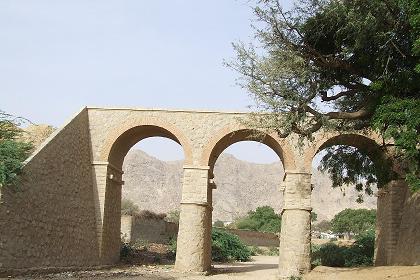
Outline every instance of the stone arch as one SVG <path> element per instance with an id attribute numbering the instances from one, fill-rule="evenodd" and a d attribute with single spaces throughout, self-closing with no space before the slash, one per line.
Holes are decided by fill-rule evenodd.
<path id="1" fill-rule="evenodd" d="M 376 168 L 389 168 L 389 162 L 387 156 L 383 150 L 380 145 L 380 139 L 378 135 L 371 133 L 362 134 L 352 133 L 347 133 L 345 134 L 325 134 L 321 137 L 315 140 L 311 149 L 307 149 L 305 155 L 304 164 L 306 170 L 311 170 L 313 158 L 321 151 L 326 148 L 337 145 L 342 145 L 351 146 L 357 148 L 361 152 L 368 156 L 374 163 Z"/>
<path id="2" fill-rule="evenodd" d="M 103 208 L 101 215 L 102 223 L 100 230 L 100 238 L 101 242 L 100 246 L 101 258 L 104 263 L 113 263 L 117 262 L 119 258 L 120 242 L 120 230 L 122 187 L 125 182 L 122 181 L 123 177 L 122 167 L 125 157 L 130 149 L 138 142 L 146 138 L 158 136 L 170 139 L 178 143 L 182 146 L 186 163 L 191 162 L 192 158 L 192 154 L 190 142 L 178 128 L 164 121 L 146 118 L 140 120 L 134 119 L 124 123 L 109 135 L 101 151 L 101 161 L 97 164 L 104 164 L 106 169 L 99 178 L 101 181 L 99 189 L 100 203 Z"/>
<path id="3" fill-rule="evenodd" d="M 239 128 L 226 127 L 219 131 L 206 145 L 201 157 L 201 164 L 210 166 L 210 170 L 213 170 L 215 162 L 220 155 L 226 148 L 235 143 L 243 141 L 253 141 L 263 143 L 272 149 L 279 157 L 283 164 L 285 170 L 291 169 L 295 169 L 294 155 L 292 151 L 285 140 L 279 138 L 275 135 L 266 133 L 255 129 L 251 129 L 243 127 Z"/>
<path id="4" fill-rule="evenodd" d="M 100 160 L 109 162 L 116 167 L 121 168 L 125 156 L 133 145 L 144 139 L 151 137 L 164 137 L 172 140 L 180 144 L 184 152 L 184 160 L 185 164 L 191 164 L 192 160 L 192 147 L 189 140 L 180 129 L 169 123 L 164 121 L 150 118 L 146 119 L 134 120 L 129 122 L 125 122 L 109 135 L 101 151 L 100 156 Z"/>

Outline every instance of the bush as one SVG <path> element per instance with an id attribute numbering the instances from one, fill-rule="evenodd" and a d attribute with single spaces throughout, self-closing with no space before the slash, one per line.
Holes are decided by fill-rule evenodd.
<path id="1" fill-rule="evenodd" d="M 372 266 L 373 264 L 374 250 L 375 234 L 373 231 L 369 231 L 364 234 L 358 236 L 355 242 L 351 247 L 346 249 L 345 256 L 345 266 L 347 267 L 368 266 Z"/>
<path id="2" fill-rule="evenodd" d="M 345 263 L 345 251 L 346 249 L 337 245 L 333 243 L 328 243 L 326 244 L 321 246 L 318 252 L 318 257 L 320 261 L 323 266 L 338 267 L 344 267 Z"/>
<path id="3" fill-rule="evenodd" d="M 246 261 L 250 260 L 251 252 L 247 246 L 240 240 L 238 236 L 232 234 L 220 229 L 213 228 L 212 233 L 212 260 L 222 262 L 233 260 L 242 261 Z"/>
<path id="4" fill-rule="evenodd" d="M 251 253 L 251 256 L 264 255 L 265 251 L 259 247 L 254 245 L 255 246 L 248 247 Z"/>
<path id="5" fill-rule="evenodd" d="M 240 240 L 238 236 L 229 233 L 222 229 L 212 228 L 212 260 L 215 261 L 224 262 L 233 260 L 242 261 L 249 261 L 252 254 L 252 251 Z M 175 256 L 177 247 L 177 241 L 175 238 L 170 240 L 170 249 L 171 253 Z"/>
<path id="6" fill-rule="evenodd" d="M 375 235 L 373 231 L 370 231 L 358 236 L 354 244 L 349 247 L 341 247 L 332 243 L 328 243 L 320 246 L 314 245 L 312 247 L 312 265 L 314 266 L 321 265 L 335 267 L 348 267 L 369 266 L 373 265 Z"/>
<path id="7" fill-rule="evenodd" d="M 174 237 L 169 240 L 169 257 L 174 259 L 176 255 L 177 245 L 177 239 L 178 238 Z"/>
<path id="8" fill-rule="evenodd" d="M 180 210 L 172 210 L 174 211 L 170 211 L 166 217 L 166 220 L 169 222 L 176 223 L 174 224 L 179 224 L 180 214 Z"/>
<path id="9" fill-rule="evenodd" d="M 279 248 L 277 247 L 269 247 L 268 255 L 271 256 L 279 256 Z"/>
<path id="10" fill-rule="evenodd" d="M 321 262 L 319 253 L 321 246 L 319 245 L 311 244 L 311 263 L 312 267 L 315 267 L 321 265 Z"/>

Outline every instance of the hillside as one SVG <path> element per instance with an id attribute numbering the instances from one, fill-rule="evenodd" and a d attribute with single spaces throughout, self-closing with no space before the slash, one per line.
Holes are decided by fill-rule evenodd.
<path id="1" fill-rule="evenodd" d="M 222 154 L 216 163 L 214 174 L 217 189 L 213 191 L 213 220 L 231 221 L 238 217 L 243 215 L 259 206 L 270 205 L 279 213 L 282 206 L 282 195 L 279 190 L 283 175 L 283 171 L 281 162 L 270 164 L 255 164 L 239 160 L 229 154 Z M 124 176 L 123 197 L 131 200 L 137 204 L 140 209 L 146 209 L 156 212 L 168 212 L 178 208 L 181 198 L 182 161 L 167 162 L 161 161 L 139 150 L 131 150 L 124 161 Z M 312 199 L 313 210 L 318 214 L 318 221 L 325 219 L 330 219 L 337 213 L 346 208 L 376 208 L 376 197 L 366 197 L 363 205 L 355 202 L 357 195 L 356 191 L 349 187 L 344 197 L 340 189 L 332 189 L 328 176 L 321 173 L 317 170 L 313 170 L 313 181 L 314 187 Z"/>

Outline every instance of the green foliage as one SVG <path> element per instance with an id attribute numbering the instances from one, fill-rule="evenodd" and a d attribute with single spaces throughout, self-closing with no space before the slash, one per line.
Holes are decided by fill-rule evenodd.
<path id="1" fill-rule="evenodd" d="M 325 149 L 325 154 L 322 158 L 318 167 L 319 171 L 329 174 L 331 179 L 333 188 L 339 187 L 344 190 L 345 187 L 349 185 L 355 184 L 355 188 L 359 193 L 358 198 L 356 201 L 360 203 L 363 202 L 363 195 L 373 195 L 372 187 L 379 181 L 381 185 L 386 182 L 389 175 L 388 170 L 383 168 L 387 164 L 379 164 L 378 169 L 371 159 L 354 147 L 342 145 L 337 146 L 333 146 Z"/>
<path id="2" fill-rule="evenodd" d="M 241 74 L 240 84 L 256 98 L 256 108 L 268 114 L 255 114 L 250 122 L 258 128 L 277 133 L 282 137 L 295 133 L 312 141 L 313 132 L 323 129 L 341 132 L 361 131 L 374 128 L 384 137 L 383 148 L 394 164 L 404 163 L 403 171 L 408 172 L 406 178 L 413 190 L 419 190 L 419 131 L 420 53 L 420 10 L 418 0 L 399 0 L 393 1 L 371 0 L 344 1 L 326 0 L 299 0 L 299 6 L 289 11 L 283 9 L 279 0 L 258 1 L 254 10 L 257 20 L 256 35 L 257 43 L 248 45 L 241 43 L 233 44 L 238 58 L 225 64 Z M 371 182 L 378 179 L 379 187 L 397 175 L 393 173 L 389 164 L 378 163 L 375 170 L 364 158 L 370 156 L 376 163 L 376 155 L 363 153 L 350 156 L 349 150 L 339 149 L 335 153 L 343 155 L 343 160 L 330 157 L 323 162 L 331 166 L 341 166 L 339 170 L 351 173 L 337 172 L 333 180 L 336 184 L 342 181 L 358 184 L 358 188 L 369 191 Z M 395 147 L 399 151 L 396 155 L 392 153 Z"/>
<path id="3" fill-rule="evenodd" d="M 212 233 L 212 257 L 213 261 L 217 261 L 222 262 L 233 260 L 240 261 L 248 261 L 251 255 L 251 251 L 237 236 L 227 232 L 225 230 L 213 228 Z"/>
<path id="4" fill-rule="evenodd" d="M 0 111 L 0 188 L 4 186 L 15 184 L 22 169 L 24 160 L 28 157 L 31 151 L 32 147 L 31 143 L 26 143 L 18 140 L 22 133 L 22 131 L 19 127 L 20 123 L 18 118 L 14 118 L 11 116 Z"/>
<path id="5" fill-rule="evenodd" d="M 178 210 L 174 210 L 170 212 L 169 212 L 166 218 L 167 221 L 170 222 L 174 223 L 179 224 L 180 215 L 180 211 Z"/>
<path id="6" fill-rule="evenodd" d="M 222 229 L 214 228 L 212 230 L 212 260 L 214 261 L 223 262 L 235 260 L 238 261 L 248 261 L 254 252 L 244 244 L 239 238 L 239 237 Z M 170 250 L 173 255 L 177 254 L 176 253 L 177 245 L 177 241 L 175 238 L 170 240 Z"/>
<path id="7" fill-rule="evenodd" d="M 139 214 L 140 212 L 140 211 L 137 205 L 132 201 L 128 199 L 123 198 L 121 202 L 121 215 L 129 215 L 134 216 Z"/>
<path id="8" fill-rule="evenodd" d="M 176 237 L 169 239 L 169 252 L 172 258 L 173 256 L 173 259 L 176 255 L 177 245 L 177 241 Z"/>
<path id="9" fill-rule="evenodd" d="M 321 265 L 335 267 L 348 267 L 369 266 L 373 265 L 375 235 L 372 230 L 358 236 L 354 244 L 349 247 L 341 247 L 333 243 L 328 243 L 320 246 L 312 245 L 312 266 Z"/>
<path id="10" fill-rule="evenodd" d="M 322 245 L 317 252 L 314 252 L 312 258 L 313 258 L 313 262 L 318 262 L 315 260 L 319 259 L 319 261 L 323 266 L 338 267 L 344 267 L 345 263 L 345 252 L 346 248 L 345 247 L 341 247 L 333 243 L 329 243 Z"/>
<path id="11" fill-rule="evenodd" d="M 251 253 L 251 256 L 264 255 L 265 251 L 259 247 L 254 245 L 255 246 L 248 247 Z"/>
<path id="12" fill-rule="evenodd" d="M 374 252 L 375 236 L 375 232 L 372 230 L 369 231 L 362 234 L 357 237 L 355 243 L 349 248 L 345 249 L 345 267 L 369 266 L 373 265 Z"/>
<path id="13" fill-rule="evenodd" d="M 135 250 L 134 248 L 131 244 L 127 242 L 123 242 L 120 249 L 120 260 L 121 258 L 123 260 L 128 258 L 132 255 Z"/>
<path id="14" fill-rule="evenodd" d="M 269 206 L 258 207 L 255 211 L 249 211 L 247 216 L 239 219 L 235 222 L 235 226 L 239 229 L 244 229 L 256 231 L 267 232 L 271 232 L 276 233 L 280 231 L 281 225 L 281 216 L 275 213 L 273 208 Z"/>
<path id="15" fill-rule="evenodd" d="M 313 211 L 311 211 L 311 221 L 312 223 L 317 221 L 317 214 Z"/>
<path id="16" fill-rule="evenodd" d="M 330 230 L 331 230 L 331 222 L 329 221 L 323 220 L 313 226 L 313 229 L 316 230 L 320 231 L 321 232 L 326 232 Z"/>
<path id="17" fill-rule="evenodd" d="M 373 117 L 372 123 L 375 128 L 380 131 L 385 140 L 393 141 L 396 148 L 396 153 L 400 160 L 407 164 L 404 166 L 399 165 L 407 174 L 407 180 L 413 192 L 420 189 L 420 153 L 419 149 L 420 143 L 420 100 L 418 97 L 414 98 L 402 98 L 391 96 L 384 96 L 377 108 Z"/>
<path id="18" fill-rule="evenodd" d="M 372 209 L 373 210 L 361 209 L 345 209 L 334 216 L 331 222 L 332 227 L 332 231 L 338 233 L 349 233 L 351 232 L 355 234 L 362 234 L 367 231 L 375 229 L 376 217 L 376 210 Z"/>
<path id="19" fill-rule="evenodd" d="M 271 256 L 279 256 L 279 248 L 277 247 L 269 247 L 268 255 Z"/>
<path id="20" fill-rule="evenodd" d="M 218 220 L 214 222 L 214 226 L 216 227 L 220 227 L 223 228 L 224 226 L 224 222 L 219 220 Z"/>
<path id="21" fill-rule="evenodd" d="M 319 266 L 321 265 L 320 254 L 319 252 L 321 248 L 321 245 L 311 244 L 311 266 L 314 267 Z"/>

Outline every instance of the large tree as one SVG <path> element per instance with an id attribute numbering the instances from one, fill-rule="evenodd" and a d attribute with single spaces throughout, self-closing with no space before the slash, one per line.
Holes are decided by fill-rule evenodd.
<path id="1" fill-rule="evenodd" d="M 412 189 L 420 189 L 419 169 L 420 155 L 420 101 L 419 97 L 420 81 L 419 55 L 420 51 L 420 9 L 418 0 L 304 0 L 291 10 L 284 10 L 278 0 L 259 0 L 254 9 L 257 20 L 255 26 L 257 43 L 249 44 L 239 43 L 233 44 L 238 58 L 226 64 L 241 74 L 241 83 L 255 98 L 258 110 L 272 114 L 256 114 L 254 120 L 257 126 L 277 132 L 282 138 L 294 132 L 302 137 L 311 139 L 313 133 L 321 129 L 341 131 L 351 131 L 365 129 L 376 129 L 383 137 L 383 148 L 392 153 L 394 162 L 406 162 L 401 166 Z M 379 180 L 382 185 L 394 175 L 388 170 L 379 171 L 366 156 L 353 148 L 343 147 L 327 148 L 327 155 L 321 163 L 321 168 L 332 172 L 333 183 L 337 186 L 355 182 L 359 189 L 371 193 L 370 185 Z"/>
<path id="2" fill-rule="evenodd" d="M 376 217 L 376 210 L 360 209 L 345 209 L 335 215 L 331 222 L 332 231 L 336 233 L 349 233 L 360 234 L 364 233 L 368 231 L 372 231 L 375 229 Z"/>
<path id="3" fill-rule="evenodd" d="M 0 111 L 0 188 L 16 183 L 19 174 L 23 165 L 23 161 L 27 158 L 32 149 L 32 145 L 21 140 L 21 135 L 23 131 L 19 126 L 23 119 L 21 118 L 14 117 L 6 113 Z"/>
<path id="4" fill-rule="evenodd" d="M 239 219 L 235 222 L 235 226 L 239 229 L 245 229 L 264 232 L 271 232 L 275 233 L 280 232 L 281 224 L 281 216 L 275 213 L 273 208 L 269 206 L 263 206 L 261 207 L 257 207 L 255 211 L 249 211 L 247 216 L 243 217 Z"/>

